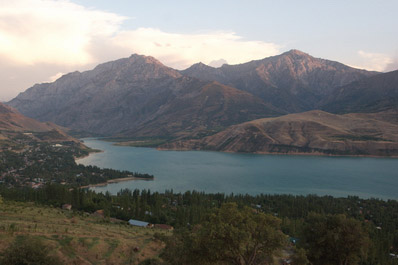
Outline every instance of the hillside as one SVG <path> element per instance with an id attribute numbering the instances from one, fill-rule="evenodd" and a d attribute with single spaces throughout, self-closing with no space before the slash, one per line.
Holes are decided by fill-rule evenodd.
<path id="1" fill-rule="evenodd" d="M 336 89 L 332 95 L 320 103 L 321 108 L 327 111 L 335 113 L 366 112 L 377 112 L 392 109 L 398 110 L 398 70 L 381 74 L 360 80 Z"/>
<path id="2" fill-rule="evenodd" d="M 65 128 L 62 128 L 54 124 L 50 123 L 43 123 L 27 117 L 19 113 L 15 110 L 1 103 L 0 104 L 0 140 L 13 142 L 17 136 L 23 133 L 25 137 L 30 138 L 34 141 L 59 142 L 65 141 L 69 141 L 77 143 L 81 143 L 76 138 L 71 137 L 64 132 Z"/>
<path id="3" fill-rule="evenodd" d="M 0 130 L 21 131 L 48 131 L 53 129 L 57 126 L 47 123 L 42 123 L 35 120 L 27 117 L 19 113 L 15 110 L 1 103 L 0 104 Z"/>
<path id="4" fill-rule="evenodd" d="M 398 116 L 396 112 L 375 114 L 358 114 L 336 115 L 321 111 L 311 111 L 306 113 L 291 114 L 275 118 L 260 119 L 232 126 L 223 131 L 211 136 L 206 137 L 200 140 L 178 141 L 160 146 L 159 149 L 188 150 L 211 150 L 231 152 L 269 153 L 310 154 L 351 155 L 398 156 L 398 123 L 390 118 Z"/>
<path id="5" fill-rule="evenodd" d="M 17 238 L 22 239 L 30 236 L 41 239 L 45 244 L 51 247 L 51 254 L 59 257 L 64 264 L 138 264 L 140 261 L 157 256 L 164 247 L 162 243 L 153 239 L 153 234 L 158 231 L 149 229 L 132 227 L 123 222 L 111 221 L 106 221 L 105 219 L 88 214 L 76 213 L 69 211 L 27 203 L 6 202 L 0 205 L 0 210 L 2 214 L 0 216 L 0 253 L 6 248 Z"/>
<path id="6" fill-rule="evenodd" d="M 204 84 L 196 81 L 197 87 L 193 87 L 192 83 L 184 87 L 169 104 L 162 106 L 148 121 L 129 131 L 122 132 L 121 136 L 149 137 L 164 136 L 197 138 L 209 134 L 213 134 L 230 125 L 263 117 L 275 116 L 281 113 L 278 110 L 263 103 L 261 100 L 246 92 L 214 82 Z"/>
<path id="7" fill-rule="evenodd" d="M 182 74 L 198 78 L 204 80 L 215 80 L 219 82 L 248 92 L 261 98 L 267 103 L 277 107 L 282 110 L 289 113 L 298 112 L 315 109 L 319 100 L 331 95 L 333 89 L 370 76 L 376 75 L 376 72 L 370 72 L 353 68 L 337 62 L 316 58 L 297 50 L 291 50 L 283 54 L 238 65 L 224 65 L 218 68 L 207 66 L 201 63 L 196 64 L 181 72 Z"/>
<path id="8" fill-rule="evenodd" d="M 279 115 L 277 108 L 269 106 L 256 97 L 246 92 L 238 91 L 234 88 L 183 76 L 175 70 L 165 66 L 152 57 L 133 55 L 129 58 L 106 63 L 98 66 L 93 70 L 81 73 L 77 72 L 65 75 L 53 83 L 35 85 L 8 103 L 26 115 L 44 121 L 49 121 L 76 130 L 106 135 L 131 136 L 140 136 L 150 130 L 152 135 L 173 137 L 179 133 L 185 134 L 189 131 L 205 130 L 230 125 L 257 118 Z M 190 116 L 198 119 L 186 119 Z M 220 108 L 219 103 L 225 102 Z M 163 121 L 157 124 L 153 121 Z"/>

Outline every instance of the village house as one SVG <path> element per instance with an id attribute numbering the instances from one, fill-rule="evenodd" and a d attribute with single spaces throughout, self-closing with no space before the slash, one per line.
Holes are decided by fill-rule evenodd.
<path id="1" fill-rule="evenodd" d="M 72 209 L 72 205 L 70 204 L 63 204 L 62 207 L 63 210 L 71 210 Z"/>
<path id="2" fill-rule="evenodd" d="M 130 225 L 139 227 L 143 227 L 152 228 L 153 226 L 154 225 L 147 222 L 136 220 L 130 219 L 128 222 Z"/>

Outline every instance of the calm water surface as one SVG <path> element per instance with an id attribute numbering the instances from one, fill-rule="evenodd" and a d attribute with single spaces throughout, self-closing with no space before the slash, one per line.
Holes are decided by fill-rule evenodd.
<path id="1" fill-rule="evenodd" d="M 133 189 L 148 189 L 161 192 L 172 189 L 176 192 L 184 192 L 188 190 L 204 191 L 210 193 L 220 192 L 227 193 L 258 194 L 262 193 L 273 194 L 288 193 L 298 195 L 313 194 L 343 197 L 354 195 L 364 198 L 398 199 L 398 159 L 390 158 L 327 157 L 305 156 L 238 154 L 198 151 L 160 151 L 150 148 L 143 148 L 115 146 L 111 143 L 93 139 L 84 139 L 86 145 L 92 148 L 100 149 L 105 152 L 92 154 L 88 157 L 78 160 L 80 164 L 96 166 L 152 174 L 156 177 L 154 181 L 141 180 L 121 182 L 93 188 L 97 191 L 108 191 L 115 195 L 120 189 L 126 188 Z"/>

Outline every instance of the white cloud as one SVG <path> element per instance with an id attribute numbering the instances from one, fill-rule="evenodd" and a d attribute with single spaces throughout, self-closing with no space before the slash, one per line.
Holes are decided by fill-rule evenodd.
<path id="1" fill-rule="evenodd" d="M 218 59 L 220 60 L 215 60 L 211 61 L 208 65 L 216 68 L 220 67 L 225 64 L 229 64 L 228 63 L 225 59 Z"/>
<path id="2" fill-rule="evenodd" d="M 68 1 L 34 0 L 14 0 L 12 1 L 2 1 L 0 12 L 0 55 L 4 56 L 18 64 L 32 65 L 39 63 L 45 63 L 77 65 L 83 65 L 95 61 L 90 52 L 90 43 L 93 38 L 100 36 L 111 36 L 118 28 L 125 18 L 112 13 L 88 9 Z"/>
<path id="3" fill-rule="evenodd" d="M 66 73 L 59 72 L 54 75 L 50 77 L 49 76 L 48 82 L 53 82 L 58 79 Z"/>
<path id="4" fill-rule="evenodd" d="M 359 50 L 358 53 L 360 60 L 359 65 L 362 65 L 359 68 L 376 71 L 385 71 L 385 69 L 394 61 L 388 55 L 380 53 L 374 53 L 366 52 L 362 50 Z"/>
<path id="5" fill-rule="evenodd" d="M 59 72 L 80 71 L 90 69 L 99 63 L 128 56 L 135 53 L 154 56 L 166 65 L 180 69 L 188 67 L 192 64 L 201 61 L 207 64 L 218 58 L 223 58 L 231 64 L 240 63 L 255 59 L 259 59 L 279 53 L 280 46 L 272 43 L 245 40 L 233 32 L 217 31 L 194 34 L 182 34 L 165 32 L 159 29 L 149 28 L 141 28 L 129 30 L 122 30 L 121 26 L 127 18 L 113 13 L 87 8 L 66 0 L 0 0 L 0 57 L 2 61 L 1 69 L 5 69 L 11 75 L 0 75 L 0 82 L 8 86 L 0 88 L 0 99 L 9 99 L 32 84 L 53 80 Z"/>

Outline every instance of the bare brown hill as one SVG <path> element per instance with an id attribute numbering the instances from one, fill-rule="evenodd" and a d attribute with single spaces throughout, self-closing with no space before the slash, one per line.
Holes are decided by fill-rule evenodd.
<path id="1" fill-rule="evenodd" d="M 310 111 L 305 113 L 291 114 L 275 118 L 260 119 L 232 126 L 223 131 L 199 140 L 179 141 L 163 145 L 159 149 L 188 150 L 211 150 L 231 152 L 270 153 L 311 154 L 344 155 L 398 156 L 398 123 L 389 120 L 398 113 L 361 114 L 336 115 L 321 111 Z"/>
<path id="2" fill-rule="evenodd" d="M 80 142 L 74 138 L 69 136 L 63 131 L 61 127 L 51 123 L 43 123 L 27 117 L 21 114 L 14 109 L 1 103 L 0 104 L 0 139 L 5 140 L 9 140 L 10 136 L 15 136 L 15 133 L 25 133 L 34 140 L 55 142 L 62 141 L 67 141 Z M 28 133 L 40 133 L 36 135 Z"/>

